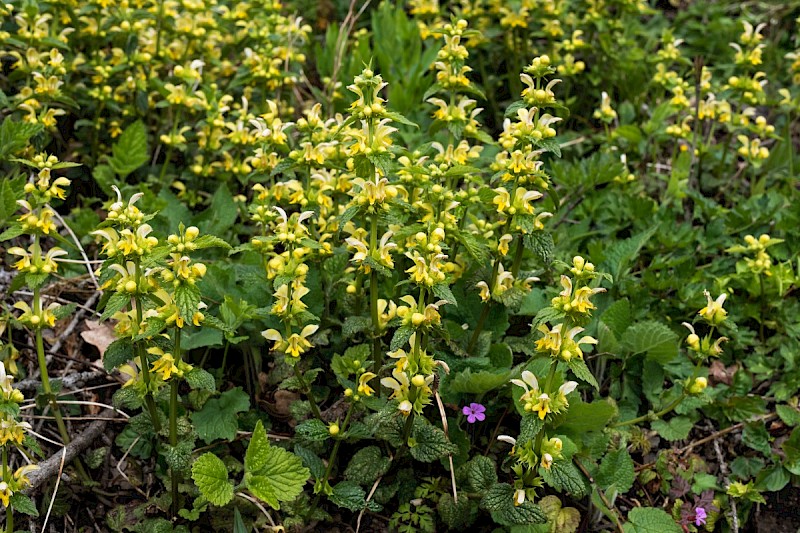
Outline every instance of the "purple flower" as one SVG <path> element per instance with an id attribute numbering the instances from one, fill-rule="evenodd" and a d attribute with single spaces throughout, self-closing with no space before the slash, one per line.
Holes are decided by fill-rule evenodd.
<path id="1" fill-rule="evenodd" d="M 467 417 L 467 421 L 471 424 L 475 423 L 477 421 L 485 421 L 485 412 L 486 408 L 482 404 L 476 403 L 470 403 L 471 405 L 462 407 L 462 413 Z"/>
<path id="2" fill-rule="evenodd" d="M 707 515 L 706 510 L 702 507 L 697 507 L 695 511 L 695 525 L 698 526 L 705 525 L 706 523 Z"/>

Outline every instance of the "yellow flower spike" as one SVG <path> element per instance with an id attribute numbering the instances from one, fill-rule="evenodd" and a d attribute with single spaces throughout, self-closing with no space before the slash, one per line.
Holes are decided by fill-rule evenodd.
<path id="1" fill-rule="evenodd" d="M 368 385 L 368 381 L 378 376 L 371 372 L 364 372 L 359 378 L 359 384 L 357 390 L 359 394 L 363 394 L 365 396 L 371 396 L 375 391 Z"/>
<path id="2" fill-rule="evenodd" d="M 509 246 L 512 241 L 513 237 L 511 234 L 505 234 L 500 237 L 498 244 L 498 251 L 502 256 L 506 256 L 509 250 Z"/>
<path id="3" fill-rule="evenodd" d="M 10 498 L 14 493 L 11 491 L 8 483 L 3 480 L 0 484 L 0 503 L 2 503 L 4 507 L 8 507 Z"/>

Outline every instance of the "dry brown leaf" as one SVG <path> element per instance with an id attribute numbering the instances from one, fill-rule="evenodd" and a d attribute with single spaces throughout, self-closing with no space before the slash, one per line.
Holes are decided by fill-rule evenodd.
<path id="1" fill-rule="evenodd" d="M 85 329 L 81 332 L 81 336 L 85 342 L 97 348 L 102 357 L 110 344 L 116 340 L 116 336 L 114 332 L 113 327 L 109 324 L 91 320 L 85 320 Z"/>

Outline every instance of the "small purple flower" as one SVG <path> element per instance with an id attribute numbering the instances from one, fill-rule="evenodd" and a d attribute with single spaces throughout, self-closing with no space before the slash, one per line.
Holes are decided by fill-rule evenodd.
<path id="1" fill-rule="evenodd" d="M 467 421 L 471 424 L 475 423 L 477 421 L 485 421 L 485 412 L 486 408 L 482 404 L 476 403 L 470 403 L 471 405 L 462 407 L 462 413 L 467 417 Z"/>
<path id="2" fill-rule="evenodd" d="M 695 511 L 695 525 L 697 526 L 706 525 L 707 515 L 706 510 L 702 507 L 697 507 Z"/>

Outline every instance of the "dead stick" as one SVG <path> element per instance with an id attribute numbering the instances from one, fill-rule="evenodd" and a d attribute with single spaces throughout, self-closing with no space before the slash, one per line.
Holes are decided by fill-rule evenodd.
<path id="1" fill-rule="evenodd" d="M 105 420 L 98 420 L 89 425 L 87 429 L 72 440 L 65 448 L 38 464 L 39 468 L 28 475 L 30 485 L 24 492 L 29 493 L 35 490 L 46 481 L 52 477 L 58 474 L 60 465 L 64 462 L 69 463 L 93 443 L 97 440 L 100 435 L 105 429 L 108 422 Z M 106 417 L 111 417 L 115 413 L 111 410 L 106 410 L 100 415 Z"/>

